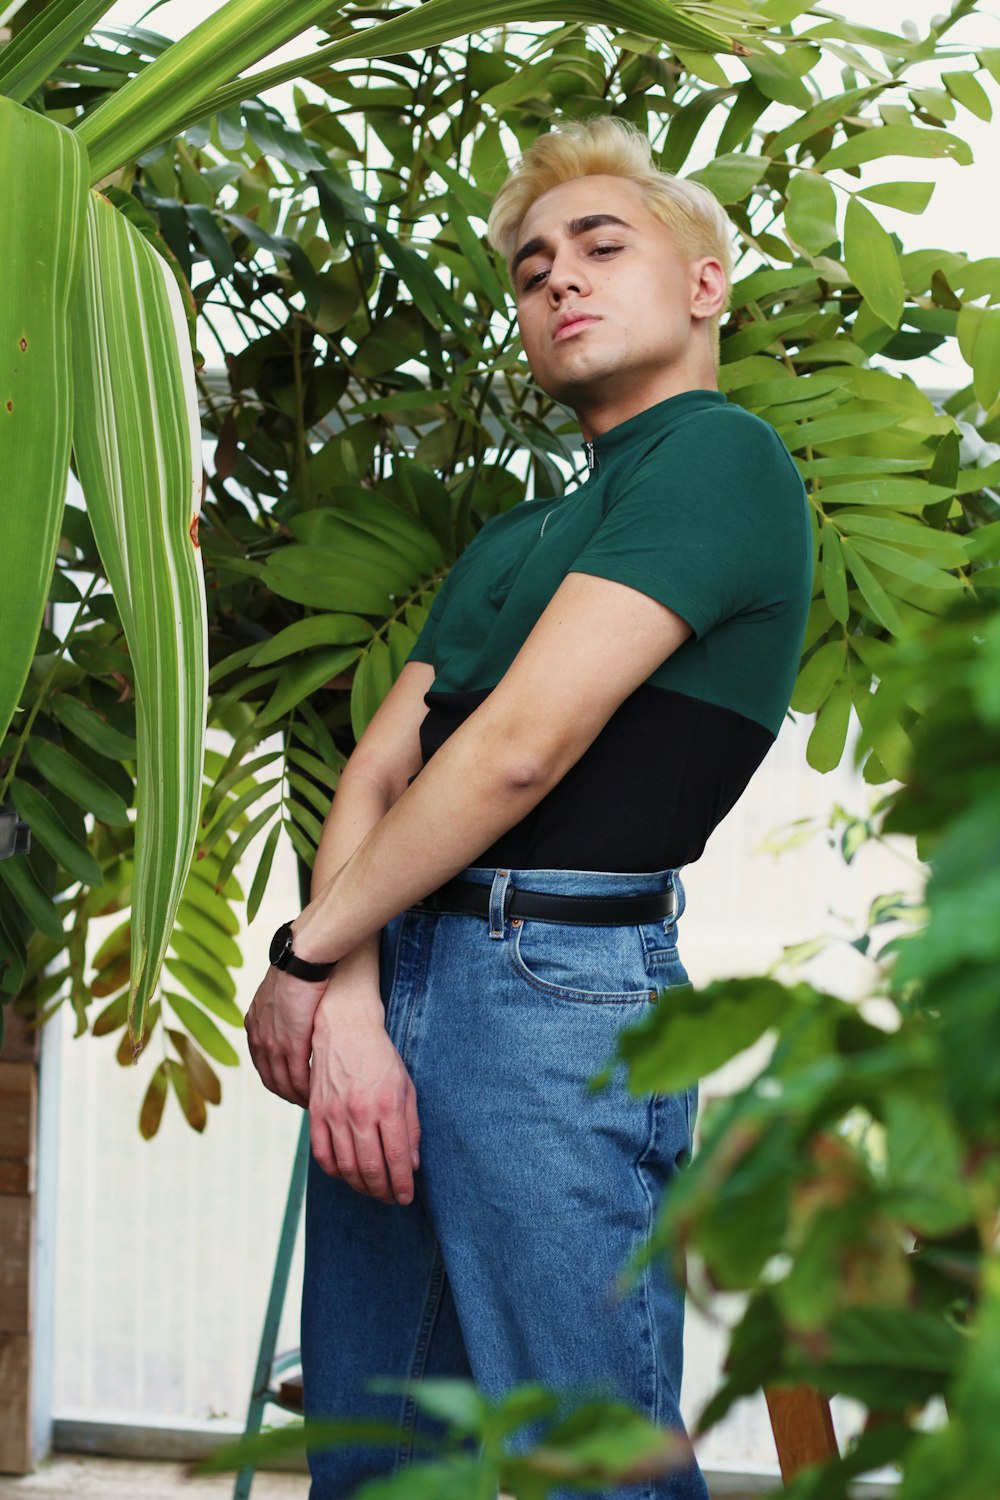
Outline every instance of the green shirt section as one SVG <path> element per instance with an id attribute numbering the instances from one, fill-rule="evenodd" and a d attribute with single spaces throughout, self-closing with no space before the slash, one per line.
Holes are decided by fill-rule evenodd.
<path id="1" fill-rule="evenodd" d="M 492 687 L 501 679 L 563 579 L 573 570 L 627 584 L 662 602 L 688 622 L 694 634 L 649 676 L 647 683 L 739 713 L 777 734 L 794 685 L 812 587 L 813 545 L 805 488 L 785 445 L 769 425 L 711 390 L 691 390 L 657 404 L 594 440 L 592 470 L 585 482 L 559 499 L 526 500 L 486 523 L 447 576 L 409 658 L 435 665 L 434 693 L 467 692 Z"/>

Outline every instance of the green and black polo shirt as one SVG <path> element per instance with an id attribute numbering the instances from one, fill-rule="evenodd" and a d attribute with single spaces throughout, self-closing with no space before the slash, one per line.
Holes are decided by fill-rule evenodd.
<path id="1" fill-rule="evenodd" d="M 470 863 L 483 866 L 641 872 L 680 867 L 698 859 L 711 832 L 736 802 L 775 738 L 789 703 L 799 661 L 812 584 L 812 540 L 804 486 L 785 445 L 766 422 L 729 402 L 719 391 L 696 389 L 660 402 L 595 439 L 586 481 L 560 498 L 523 501 L 485 524 L 445 578 L 410 657 L 436 668 L 420 735 L 424 763 L 500 681 L 564 577 L 573 570 L 619 581 L 660 600 L 689 623 L 694 633 L 626 698 L 579 760 L 528 815 Z"/>

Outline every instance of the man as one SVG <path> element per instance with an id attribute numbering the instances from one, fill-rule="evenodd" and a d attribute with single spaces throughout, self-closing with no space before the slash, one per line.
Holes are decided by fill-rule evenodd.
<path id="1" fill-rule="evenodd" d="M 632 1101 L 621 1085 L 590 1095 L 585 1083 L 613 1051 L 616 1032 L 686 977 L 675 945 L 684 892 L 678 876 L 740 794 L 778 731 L 794 682 L 811 587 L 812 551 L 804 489 L 787 451 L 768 425 L 727 402 L 717 389 L 718 322 L 730 295 L 730 224 L 708 191 L 655 171 L 646 139 L 618 121 L 603 119 L 541 137 L 500 192 L 490 220 L 491 241 L 509 264 L 524 350 L 539 385 L 578 415 L 591 471 L 583 486 L 557 500 L 534 499 L 490 520 L 449 573 L 411 656 L 343 771 L 313 873 L 313 900 L 281 934 L 246 1021 L 252 1056 L 267 1087 L 309 1109 L 312 1141 L 302 1333 L 307 1410 L 388 1416 L 405 1434 L 398 1453 L 361 1448 L 312 1455 L 313 1500 L 347 1495 L 363 1477 L 407 1462 L 418 1415 L 406 1397 L 364 1395 L 366 1376 L 470 1375 L 491 1395 L 532 1379 L 624 1396 L 662 1426 L 679 1429 L 682 1295 L 659 1266 L 626 1297 L 615 1292 L 615 1274 L 647 1234 L 663 1192 L 690 1149 L 695 1094 Z M 706 1494 L 696 1464 L 617 1492 L 637 1500 L 693 1500 Z"/>

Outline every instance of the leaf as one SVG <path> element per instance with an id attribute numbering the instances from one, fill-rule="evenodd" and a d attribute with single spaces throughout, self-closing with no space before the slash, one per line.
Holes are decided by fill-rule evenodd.
<path id="1" fill-rule="evenodd" d="M 91 1032 L 94 1037 L 109 1034 L 126 1025 L 127 1019 L 127 1006 L 128 1000 L 127 993 L 123 992 L 110 1002 L 95 1018 L 91 1027 Z"/>
<path id="2" fill-rule="evenodd" d="M 236 992 L 236 982 L 226 966 L 215 954 L 182 929 L 176 927 L 171 937 L 171 948 L 177 958 L 198 971 L 218 994 L 233 998 Z"/>
<path id="3" fill-rule="evenodd" d="M 67 355 L 70 303 L 79 273 L 85 208 L 86 158 L 75 134 L 34 111 L 0 97 L 0 191 L 4 207 L 0 225 L 0 258 L 4 282 L 0 305 L 0 530 L 3 540 L 4 577 L 0 600 L 0 629 L 5 644 L 0 659 L 0 742 L 5 737 L 26 680 L 39 634 L 57 550 L 67 482 L 72 411 L 72 377 Z M 0 52 L 0 70 L 8 53 L 17 43 Z"/>
<path id="4" fill-rule="evenodd" d="M 113 960 L 128 956 L 131 944 L 131 920 L 126 917 L 104 940 L 93 955 L 91 962 L 94 969 L 98 971 L 104 968 Z"/>
<path id="5" fill-rule="evenodd" d="M 859 190 L 856 196 L 911 214 L 921 214 L 926 208 L 934 192 L 936 184 L 932 182 L 890 182 Z"/>
<path id="6" fill-rule="evenodd" d="M 905 291 L 898 255 L 890 235 L 882 228 L 874 214 L 852 195 L 846 211 L 844 234 L 844 252 L 845 264 L 853 282 L 875 315 L 892 328 L 898 327 L 903 311 Z"/>
<path id="7" fill-rule="evenodd" d="M 280 804 L 272 804 L 259 812 L 239 834 L 222 861 L 216 883 L 221 886 L 229 879 L 252 840 L 279 811 Z"/>
<path id="8" fill-rule="evenodd" d="M 1000 392 L 1000 309 L 985 309 L 978 325 L 975 338 L 973 365 L 973 388 L 977 399 L 985 411 L 990 408 Z"/>
<path id="9" fill-rule="evenodd" d="M 68 873 L 85 885 L 100 885 L 102 878 L 101 867 L 87 848 L 66 825 L 53 803 L 35 787 L 14 777 L 9 789 L 10 797 L 19 814 L 30 826 L 32 835 Z"/>
<path id="10" fill-rule="evenodd" d="M 134 157 L 145 146 L 278 83 L 317 73 L 342 61 L 393 56 L 403 52 L 435 46 L 475 29 L 478 19 L 469 15 L 467 0 L 431 0 L 375 26 L 356 28 L 346 38 L 228 85 L 206 93 L 205 53 L 231 56 L 227 79 L 250 65 L 245 52 L 232 52 L 233 27 L 256 41 L 255 58 L 265 56 L 316 18 L 313 11 L 295 25 L 302 0 L 273 19 L 273 8 L 263 0 L 252 6 L 242 0 L 232 17 L 232 2 L 194 32 L 184 40 L 193 45 L 180 56 L 168 79 L 156 80 L 167 91 L 175 89 L 174 117 L 152 129 L 137 106 L 147 100 L 132 95 L 116 113 L 142 119 L 143 130 L 122 131 L 106 155 L 116 163 Z M 561 25 L 573 21 L 632 30 L 673 46 L 706 52 L 735 51 L 732 37 L 668 3 L 626 3 L 622 0 L 513 0 L 504 7 L 502 23 L 553 21 Z M 109 111 L 94 132 L 106 137 L 115 123 Z M 271 25 L 249 25 L 258 13 Z M 190 87 L 196 77 L 201 87 Z"/>
<path id="11" fill-rule="evenodd" d="M 940 129 L 925 129 L 903 125 L 883 125 L 861 131 L 829 151 L 816 164 L 816 170 L 822 173 L 852 167 L 889 155 L 934 159 L 949 157 L 964 165 L 970 165 L 973 159 L 971 149 L 965 141 Z"/>
<path id="12" fill-rule="evenodd" d="M 227 968 L 238 968 L 243 966 L 244 956 L 240 945 L 229 932 L 223 929 L 212 919 L 207 903 L 186 900 L 179 905 L 175 933 L 179 930 L 184 931 L 209 951 Z"/>
<path id="13" fill-rule="evenodd" d="M 217 1016 L 234 1026 L 243 1025 L 243 1017 L 231 995 L 221 994 L 202 971 L 180 961 L 168 957 L 165 962 L 166 968 L 200 1004 Z"/>
<path id="14" fill-rule="evenodd" d="M 136 741 L 122 733 L 111 725 L 102 714 L 79 699 L 64 693 L 57 693 L 49 700 L 48 707 L 55 717 L 87 746 L 108 758 L 117 761 L 135 760 L 137 753 Z"/>
<path id="15" fill-rule="evenodd" d="M 835 619 L 845 625 L 849 616 L 849 607 L 845 565 L 839 535 L 835 526 L 826 519 L 821 528 L 821 572 L 824 597 Z"/>
<path id="16" fill-rule="evenodd" d="M 812 714 L 821 707 L 841 675 L 846 661 L 846 642 L 841 638 L 826 642 L 817 649 L 802 668 L 796 681 L 790 705 L 793 710 Z"/>
<path id="17" fill-rule="evenodd" d="M 753 978 L 719 981 L 697 991 L 688 986 L 671 987 L 669 1003 L 653 1009 L 642 1025 L 624 1030 L 618 1038 L 617 1056 L 627 1063 L 630 1092 L 638 1094 L 654 1091 L 674 1093 L 687 1088 L 751 1045 L 801 1003 L 796 994 L 774 980 Z"/>
<path id="18" fill-rule="evenodd" d="M 922 587 L 952 590 L 963 588 L 961 582 L 950 573 L 924 559 L 916 557 L 901 549 L 862 535 L 853 535 L 851 545 L 854 551 L 887 570 Z"/>
<path id="19" fill-rule="evenodd" d="M 344 762 L 344 756 L 339 756 L 336 767 L 331 767 L 317 757 L 297 746 L 293 746 L 288 752 L 288 760 L 303 769 L 333 792 L 339 779 L 339 770 Z"/>
<path id="20" fill-rule="evenodd" d="M 207 706 L 207 611 L 197 528 L 201 502 L 201 427 L 184 312 L 176 283 L 165 263 L 126 219 L 95 193 L 90 199 L 83 270 L 73 313 L 74 377 L 78 394 L 74 422 L 74 451 L 89 515 L 125 633 L 135 679 L 138 739 L 138 774 L 132 904 L 135 924 L 130 989 L 130 1033 L 141 1030 L 143 1011 L 154 990 L 197 838 Z"/>
<path id="21" fill-rule="evenodd" d="M 898 516 L 883 516 L 862 511 L 837 510 L 836 525 L 842 532 L 878 538 L 919 550 L 936 553 L 941 557 L 941 566 L 960 567 L 967 562 L 970 554 L 966 539 L 958 534 L 938 530 L 917 520 Z"/>
<path id="22" fill-rule="evenodd" d="M 239 824 L 247 810 L 257 801 L 281 783 L 281 776 L 261 782 L 252 782 L 248 789 L 237 798 L 228 800 L 224 809 L 218 817 L 214 819 L 204 835 L 198 849 L 199 858 L 211 852 L 234 825 Z"/>
<path id="23" fill-rule="evenodd" d="M 903 634 L 902 622 L 896 608 L 883 587 L 869 569 L 857 550 L 859 543 L 843 540 L 842 546 L 846 563 L 857 584 L 874 620 L 896 635 Z"/>
<path id="24" fill-rule="evenodd" d="M 168 1034 L 180 1055 L 181 1061 L 194 1087 L 207 1103 L 217 1105 L 221 1103 L 222 1095 L 221 1083 L 205 1059 L 185 1034 L 168 1027 Z"/>
<path id="25" fill-rule="evenodd" d="M 62 947 L 66 940 L 61 917 L 48 895 L 42 888 L 27 858 L 19 856 L 0 861 L 0 884 L 5 886 L 33 926 L 46 937 Z"/>
<path id="26" fill-rule="evenodd" d="M 709 189 L 722 204 L 734 204 L 744 199 L 764 176 L 771 164 L 770 158 L 743 153 L 731 153 L 715 157 L 705 168 L 690 174 L 688 180 L 697 181 Z"/>
<path id="27" fill-rule="evenodd" d="M 236 742 L 219 776 L 203 804 L 201 822 L 203 826 L 211 826 L 223 805 L 236 789 L 249 790 L 251 786 L 256 784 L 259 772 L 281 759 L 283 754 L 282 750 L 277 749 L 255 757 L 250 762 L 244 762 L 241 757 L 245 752 L 245 745 Z"/>
<path id="28" fill-rule="evenodd" d="M 326 568 L 320 573 L 311 574 L 287 567 L 279 554 L 269 559 L 265 571 L 265 580 L 268 587 L 280 596 L 294 602 L 333 612 L 353 611 L 383 617 L 393 609 L 388 585 L 372 583 L 343 571 L 338 573 Z"/>
<path id="29" fill-rule="evenodd" d="M 288 782 L 290 786 L 298 791 L 323 818 L 327 816 L 330 810 L 332 800 L 328 791 L 316 786 L 310 779 L 290 770 L 288 774 Z"/>
<path id="30" fill-rule="evenodd" d="M 757 88 L 752 79 L 748 79 L 738 90 L 735 98 L 731 104 L 716 146 L 717 153 L 723 154 L 735 149 L 747 141 L 756 122 L 772 102 Z"/>
<path id="31" fill-rule="evenodd" d="M 165 1058 L 156 1068 L 150 1080 L 140 1109 L 139 1124 L 140 1132 L 144 1139 L 151 1139 L 159 1130 L 168 1089 L 168 1063 Z"/>
<path id="32" fill-rule="evenodd" d="M 457 195 L 452 191 L 446 198 L 449 226 L 456 237 L 459 248 L 474 278 L 474 283 L 486 297 L 494 309 L 503 316 L 508 316 L 506 296 L 498 276 L 479 236 L 470 224 Z"/>
<path id="33" fill-rule="evenodd" d="M 208 1054 L 218 1062 L 226 1066 L 238 1066 L 240 1058 L 235 1049 L 209 1016 L 189 998 L 166 990 L 164 996 L 178 1017 L 195 1039 Z"/>
<path id="34" fill-rule="evenodd" d="M 846 682 L 841 682 L 833 690 L 820 710 L 808 741 L 806 755 L 809 765 L 819 772 L 833 771 L 840 763 L 843 754 L 850 722 L 851 704 L 850 685 Z"/>
<path id="35" fill-rule="evenodd" d="M 989 122 L 992 118 L 992 107 L 988 96 L 973 70 L 942 72 L 942 82 L 950 95 L 978 118 Z"/>
<path id="36" fill-rule="evenodd" d="M 358 616 L 346 614 L 317 614 L 297 621 L 283 629 L 257 650 L 250 658 L 251 665 L 262 666 L 283 659 L 296 652 L 322 645 L 343 645 L 369 639 L 373 632 L 371 624 Z"/>
<path id="37" fill-rule="evenodd" d="M 357 646 L 311 653 L 305 659 L 286 668 L 271 698 L 258 715 L 258 724 L 265 727 L 285 715 L 305 698 L 324 686 L 356 662 L 363 651 L 364 647 Z"/>
<path id="38" fill-rule="evenodd" d="M 121 1067 L 133 1067 L 150 1042 L 158 1021 L 161 1007 L 160 1001 L 156 1000 L 149 1006 L 144 1019 L 144 1027 L 140 1038 L 134 1044 L 127 1029 L 123 1032 L 116 1054 L 116 1060 Z M 123 982 L 128 982 L 126 973 Z M 125 998 L 127 1007 L 127 992 Z"/>
<path id="39" fill-rule="evenodd" d="M 29 740 L 29 750 L 32 761 L 37 769 L 51 785 L 63 792 L 85 810 L 93 813 L 96 818 L 114 826 L 128 827 L 130 823 L 126 804 L 111 788 L 60 746 L 36 736 Z"/>
<path id="40" fill-rule="evenodd" d="M 203 1131 L 207 1123 L 207 1111 L 205 1102 L 187 1069 L 173 1059 L 166 1059 L 163 1065 L 167 1070 L 169 1079 L 178 1098 L 183 1113 L 189 1125 L 199 1133 Z"/>
<path id="41" fill-rule="evenodd" d="M 351 701 L 351 722 L 355 740 L 359 740 L 371 719 L 392 685 L 390 655 L 387 645 L 381 639 L 375 639 L 358 662 L 352 686 Z"/>
<path id="42" fill-rule="evenodd" d="M 253 922 L 265 893 L 273 862 L 274 855 L 282 827 L 282 822 L 276 822 L 267 835 L 258 865 L 252 880 L 247 902 L 247 921 Z"/>
<path id="43" fill-rule="evenodd" d="M 52 75 L 54 68 L 66 58 L 91 30 L 96 22 L 111 8 L 109 0 L 56 0 L 31 16 L 29 22 L 0 51 L 0 94 L 22 103 Z"/>
<path id="44" fill-rule="evenodd" d="M 900 510 L 920 510 L 926 506 L 948 498 L 954 493 L 950 488 L 934 485 L 921 480 L 887 478 L 885 479 L 861 480 L 825 485 L 820 492 L 824 508 L 834 505 L 871 505 Z"/>

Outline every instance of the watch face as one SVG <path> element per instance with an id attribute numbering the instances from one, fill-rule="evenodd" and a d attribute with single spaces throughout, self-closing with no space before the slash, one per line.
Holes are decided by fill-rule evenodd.
<path id="1" fill-rule="evenodd" d="M 291 923 L 284 923 L 275 933 L 271 941 L 269 952 L 269 959 L 272 964 L 280 967 L 280 962 L 290 949 L 291 945 L 290 937 Z"/>

